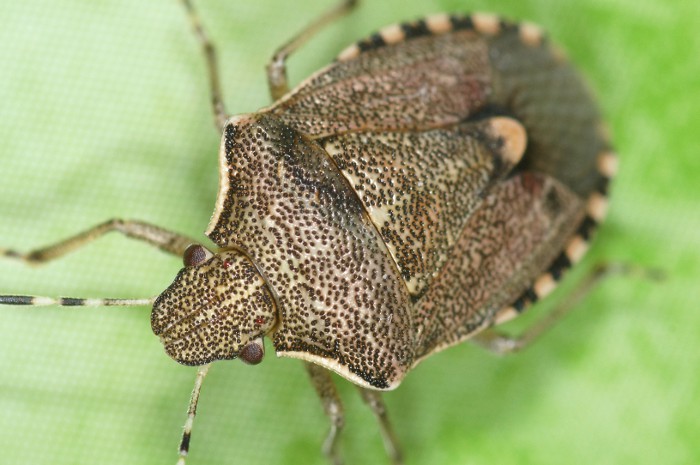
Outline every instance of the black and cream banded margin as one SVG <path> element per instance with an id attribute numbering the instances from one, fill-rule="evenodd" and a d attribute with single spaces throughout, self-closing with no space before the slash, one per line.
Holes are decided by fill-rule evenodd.
<path id="1" fill-rule="evenodd" d="M 429 16 L 413 22 L 398 23 L 387 26 L 365 39 L 359 41 L 347 47 L 336 57 L 337 62 L 347 61 L 355 58 L 364 52 L 399 43 L 412 38 L 431 35 L 438 35 L 460 30 L 471 30 L 486 36 L 495 36 L 505 31 L 516 29 L 522 42 L 528 46 L 537 47 L 544 45 L 547 41 L 545 34 L 539 26 L 528 22 L 515 23 L 505 20 L 497 15 L 486 13 L 476 13 L 469 15 L 461 15 L 441 13 Z M 559 49 L 553 46 L 552 51 L 554 56 L 564 60 L 564 53 Z"/>
<path id="2" fill-rule="evenodd" d="M 523 313 L 526 308 L 547 296 L 554 290 L 566 271 L 581 260 L 587 251 L 596 229 L 606 216 L 608 204 L 608 189 L 610 181 L 616 175 L 618 167 L 617 155 L 612 150 L 604 150 L 597 156 L 597 168 L 601 176 L 601 181 L 597 187 L 589 196 L 586 202 L 584 218 L 576 231 L 547 270 L 538 277 L 513 304 L 503 308 L 494 315 L 491 325 L 498 325 L 510 320 Z M 607 141 L 607 131 L 601 127 L 604 136 Z"/>
<path id="3" fill-rule="evenodd" d="M 528 22 L 513 22 L 506 20 L 495 14 L 483 13 L 476 13 L 469 15 L 458 15 L 442 13 L 429 16 L 413 22 L 392 24 L 342 50 L 335 60 L 342 62 L 354 59 L 362 53 L 417 37 L 443 34 L 459 30 L 470 30 L 485 36 L 496 36 L 504 32 L 516 30 L 522 43 L 530 47 L 548 46 L 552 55 L 561 62 L 567 58 L 562 50 L 548 41 L 545 32 L 538 26 Z M 538 277 L 514 303 L 498 311 L 489 323 L 494 326 L 503 323 L 519 315 L 528 307 L 552 292 L 566 271 L 581 260 L 587 251 L 595 230 L 605 217 L 608 203 L 607 196 L 609 182 L 617 173 L 618 161 L 615 153 L 609 149 L 601 152 L 597 159 L 597 167 L 602 179 L 596 190 L 588 197 L 586 205 L 586 214 L 576 233 L 572 236 L 563 249 L 547 270 Z M 608 131 L 601 124 L 600 131 L 603 139 L 609 141 Z"/>

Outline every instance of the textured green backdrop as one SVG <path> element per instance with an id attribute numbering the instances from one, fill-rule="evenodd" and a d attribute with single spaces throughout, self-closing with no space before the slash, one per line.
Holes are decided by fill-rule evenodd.
<path id="1" fill-rule="evenodd" d="M 622 161 L 609 217 L 586 264 L 602 259 L 625 260 L 664 268 L 671 277 L 661 285 L 628 278 L 609 279 L 554 331 L 524 354 L 500 359 L 467 344 L 442 353 L 419 366 L 387 400 L 409 464 L 700 464 L 700 386 L 700 252 L 700 161 L 697 134 L 700 117 L 700 4 L 695 0 L 583 0 L 569 3 L 556 0 L 392 0 L 365 2 L 356 13 L 325 31 L 289 62 L 292 83 L 326 63 L 345 45 L 384 25 L 440 11 L 486 10 L 541 23 L 587 75 L 609 120 Z M 203 61 L 176 0 L 125 1 L 27 0 L 0 4 L 0 245 L 26 250 L 63 237 L 114 216 L 142 219 L 201 238 L 216 194 L 218 137 L 211 123 Z M 195 371 L 171 362 L 150 330 L 148 309 L 0 308 L 0 464 L 172 464 Z M 269 357 L 257 368 L 233 362 L 215 364 L 205 384 L 193 440 L 190 465 L 325 463 L 318 451 L 327 423 L 298 361 Z M 263 68 L 273 49 L 332 2 L 303 0 L 230 1 L 201 0 L 196 3 L 220 50 L 226 99 L 231 112 L 247 112 L 268 104 Z M 103 239 L 61 261 L 34 270 L 6 260 L 0 262 L 0 292 L 80 296 L 147 297 L 165 288 L 180 267 L 178 260 L 116 236 Z M 349 464 L 386 464 L 375 424 L 349 384 L 340 383 L 348 414 L 343 451 Z M 541 308 L 524 318 L 541 316 Z"/>

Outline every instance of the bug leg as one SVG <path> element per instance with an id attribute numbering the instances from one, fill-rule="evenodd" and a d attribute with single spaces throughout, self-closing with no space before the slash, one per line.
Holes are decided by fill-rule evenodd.
<path id="1" fill-rule="evenodd" d="M 185 465 L 186 459 L 189 452 L 189 447 L 194 419 L 196 415 L 197 406 L 203 381 L 208 372 L 211 364 L 207 364 L 199 367 L 190 400 L 187 419 L 184 425 L 182 438 L 179 448 L 179 457 L 176 465 Z"/>
<path id="2" fill-rule="evenodd" d="M 392 465 L 403 465 L 403 460 L 401 450 L 398 441 L 389 421 L 386 407 L 384 403 L 380 392 L 358 387 L 363 400 L 371 409 L 378 421 L 385 449 L 391 461 Z"/>
<path id="3" fill-rule="evenodd" d="M 16 259 L 32 264 L 41 264 L 61 257 L 70 252 L 87 244 L 111 231 L 117 231 L 131 238 L 143 241 L 164 251 L 178 256 L 182 256 L 187 245 L 198 242 L 188 237 L 141 221 L 115 219 L 111 219 L 103 223 L 56 243 L 25 253 L 21 253 L 11 249 L 0 249 L 0 256 Z"/>
<path id="4" fill-rule="evenodd" d="M 338 452 L 339 436 L 344 424 L 344 416 L 342 403 L 332 379 L 329 371 L 315 364 L 305 362 L 305 366 L 315 389 L 322 402 L 325 414 L 330 418 L 330 428 L 322 448 L 323 451 L 333 465 L 342 465 L 343 462 Z"/>
<path id="5" fill-rule="evenodd" d="M 481 332 L 471 339 L 475 343 L 484 348 L 501 355 L 520 351 L 537 340 L 541 336 L 553 327 L 558 321 L 579 304 L 582 299 L 599 283 L 607 277 L 615 275 L 635 275 L 658 281 L 664 278 L 663 273 L 658 270 L 645 268 L 625 263 L 601 263 L 596 266 L 578 285 L 572 292 L 569 298 L 559 304 L 541 320 L 535 323 L 519 335 L 513 336 L 490 329 Z"/>
<path id="6" fill-rule="evenodd" d="M 273 101 L 277 100 L 289 91 L 286 68 L 286 58 L 306 42 L 321 29 L 327 25 L 350 11 L 359 2 L 356 0 L 343 0 L 306 27 L 277 50 L 270 61 L 267 66 L 268 86 Z"/>
<path id="7" fill-rule="evenodd" d="M 222 132 L 228 117 L 223 100 L 220 83 L 218 62 L 215 48 L 202 24 L 200 19 L 193 5 L 191 0 L 182 0 L 192 26 L 194 33 L 204 52 L 208 70 L 210 92 L 211 94 L 211 101 L 215 124 L 219 131 Z"/>

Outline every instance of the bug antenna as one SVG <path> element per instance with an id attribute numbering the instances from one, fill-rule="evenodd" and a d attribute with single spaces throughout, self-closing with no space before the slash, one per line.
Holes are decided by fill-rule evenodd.
<path id="1" fill-rule="evenodd" d="M 133 299 L 103 298 L 82 298 L 60 297 L 56 298 L 41 296 L 13 295 L 0 295 L 0 305 L 48 306 L 54 305 L 61 306 L 85 306 L 89 307 L 112 306 L 145 306 L 153 304 L 155 298 Z"/>
<path id="2" fill-rule="evenodd" d="M 183 429 L 183 433 L 179 449 L 179 456 L 177 465 L 185 465 L 187 456 L 189 452 L 189 448 L 193 424 L 196 413 L 199 396 L 203 381 L 209 370 L 211 364 L 207 364 L 199 367 L 190 400 L 187 419 Z"/>

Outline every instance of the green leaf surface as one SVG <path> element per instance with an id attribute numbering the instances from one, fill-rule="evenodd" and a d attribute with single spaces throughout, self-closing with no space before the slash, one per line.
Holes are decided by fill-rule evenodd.
<path id="1" fill-rule="evenodd" d="M 322 32 L 289 61 L 293 84 L 330 61 L 344 46 L 387 24 L 441 11 L 491 11 L 541 24 L 578 65 L 599 97 L 621 159 L 621 171 L 613 186 L 611 209 L 589 257 L 556 294 L 561 301 L 573 282 L 596 261 L 627 261 L 665 270 L 669 278 L 660 284 L 634 278 L 611 278 L 598 287 L 552 332 L 523 354 L 499 359 L 466 343 L 430 358 L 411 373 L 399 389 L 385 396 L 408 464 L 700 464 L 700 380 L 700 182 L 697 128 L 700 123 L 700 34 L 700 4 L 696 1 L 630 0 L 560 2 L 555 0 L 389 0 L 363 3 L 355 13 Z M 134 1 L 27 0 L 0 4 L 0 246 L 26 250 L 63 238 L 112 217 L 138 218 L 203 239 L 216 196 L 218 135 L 212 125 L 204 62 L 178 0 Z M 84 309 L 0 307 L 0 459 L 1 464 L 173 464 L 196 370 L 171 362 L 150 330 L 149 308 Z M 188 464 L 325 464 L 319 448 L 328 425 L 299 361 L 274 358 L 270 347 L 264 363 L 252 368 L 236 361 L 216 363 L 205 382 Z M 234 113 L 251 112 L 268 104 L 264 66 L 275 49 L 332 2 L 299 0 L 293 2 L 201 0 L 195 3 L 219 51 L 227 106 Z M 0 293 L 106 297 L 150 297 L 165 289 L 181 266 L 178 260 L 114 235 L 47 266 L 31 268 L 0 259 Z M 350 384 L 338 380 L 348 419 L 342 450 L 348 464 L 387 464 L 375 422 Z M 550 302 L 510 325 L 513 332 L 540 317 Z"/>

